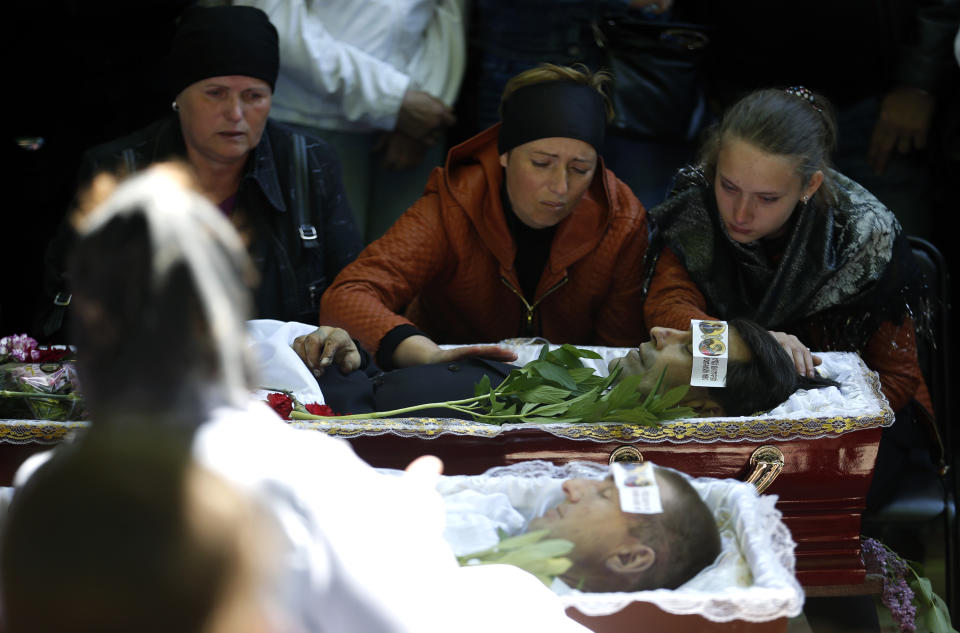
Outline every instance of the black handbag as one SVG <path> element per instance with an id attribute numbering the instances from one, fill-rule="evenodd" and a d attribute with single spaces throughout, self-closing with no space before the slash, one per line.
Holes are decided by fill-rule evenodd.
<path id="1" fill-rule="evenodd" d="M 710 43 L 709 28 L 701 25 L 652 20 L 629 14 L 597 18 L 592 24 L 597 44 L 604 52 L 607 69 L 613 74 L 612 99 L 615 111 L 614 128 L 625 135 L 638 138 L 680 141 L 691 141 L 697 133 L 706 108 L 702 80 L 702 66 Z"/>

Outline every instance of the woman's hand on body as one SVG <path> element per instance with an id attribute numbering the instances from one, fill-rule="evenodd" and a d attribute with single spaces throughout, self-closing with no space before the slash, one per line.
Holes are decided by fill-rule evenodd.
<path id="1" fill-rule="evenodd" d="M 405 339 L 399 344 L 394 352 L 393 361 L 395 367 L 404 367 L 422 364 L 453 362 L 470 357 L 477 357 L 504 362 L 513 362 L 517 357 L 513 351 L 494 345 L 478 345 L 466 346 L 449 349 L 443 349 L 430 339 L 421 335 L 414 335 Z"/>
<path id="2" fill-rule="evenodd" d="M 782 332 L 771 331 L 769 332 L 787 353 L 793 361 L 796 367 L 798 374 L 814 378 L 815 372 L 814 368 L 823 362 L 818 356 L 812 355 L 810 351 L 796 336 Z"/>
<path id="3" fill-rule="evenodd" d="M 328 326 L 321 326 L 316 330 L 309 334 L 297 337 L 291 346 L 315 376 L 321 376 L 330 364 L 335 364 L 344 373 L 348 373 L 358 369 L 361 363 L 361 357 L 355 343 L 345 330 Z"/>

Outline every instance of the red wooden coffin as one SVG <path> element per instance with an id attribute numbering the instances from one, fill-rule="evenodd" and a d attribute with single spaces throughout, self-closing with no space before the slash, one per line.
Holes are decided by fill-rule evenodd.
<path id="1" fill-rule="evenodd" d="M 864 584 L 865 572 L 859 556 L 860 520 L 877 453 L 881 429 L 893 422 L 893 415 L 881 393 L 878 378 L 857 359 L 859 376 L 853 392 L 858 401 L 855 414 L 831 413 L 806 418 L 771 414 L 752 418 L 722 418 L 678 420 L 649 428 L 620 424 L 520 424 L 499 426 L 449 419 L 422 418 L 345 421 L 294 421 L 293 425 L 347 439 L 361 457 L 377 467 L 402 468 L 419 455 L 432 454 L 443 459 L 446 474 L 478 474 L 491 467 L 539 458 L 557 463 L 580 460 L 606 463 L 615 459 L 645 459 L 695 475 L 753 481 L 762 491 L 779 496 L 777 506 L 796 543 L 796 576 L 809 593 L 820 593 L 827 586 Z M 570 614 L 596 631 L 630 631 L 642 622 L 646 630 L 660 622 L 656 630 L 687 631 L 786 631 L 786 618 L 771 622 L 710 622 L 699 616 L 667 614 L 652 605 L 638 602 L 615 614 L 598 618 L 586 615 L 571 607 Z M 0 420 L 0 485 L 9 485 L 18 465 L 31 453 L 46 449 L 86 423 L 37 420 Z"/>
<path id="2" fill-rule="evenodd" d="M 877 453 L 881 429 L 893 422 L 893 414 L 879 390 L 879 379 L 859 362 L 858 416 L 831 415 L 796 419 L 770 415 L 753 418 L 720 418 L 680 420 L 649 428 L 621 424 L 493 425 L 449 419 L 424 418 L 347 421 L 298 421 L 290 424 L 348 439 L 360 456 L 377 467 L 402 468 L 419 455 L 430 453 L 443 459 L 446 474 L 478 474 L 491 467 L 535 458 L 561 463 L 576 460 L 607 462 L 613 459 L 645 459 L 698 476 L 746 479 L 753 476 L 769 494 L 779 495 L 778 506 L 797 543 L 797 577 L 805 587 L 862 584 L 865 574 L 859 555 L 860 520 Z M 28 455 L 61 441 L 68 432 L 85 427 L 85 422 L 34 420 L 0 420 L 0 485 L 10 485 L 17 467 Z M 873 406 L 863 407 L 865 397 Z M 782 454 L 782 469 L 776 464 Z"/>
<path id="3" fill-rule="evenodd" d="M 402 468 L 425 452 L 442 458 L 446 474 L 478 474 L 491 467 L 537 458 L 559 463 L 577 460 L 607 462 L 616 459 L 644 459 L 694 475 L 755 481 L 767 493 L 779 496 L 778 507 L 797 544 L 797 577 L 805 587 L 863 584 L 865 573 L 859 554 L 860 519 L 875 463 L 882 427 L 892 424 L 893 414 L 880 391 L 878 377 L 852 354 L 858 367 L 858 379 L 852 390 L 857 400 L 858 415 L 823 415 L 796 419 L 773 415 L 750 418 L 719 418 L 679 420 L 652 427 L 617 424 L 528 424 L 499 426 L 448 419 L 410 419 L 297 422 L 301 426 L 348 439 L 358 454 L 376 467 Z"/>

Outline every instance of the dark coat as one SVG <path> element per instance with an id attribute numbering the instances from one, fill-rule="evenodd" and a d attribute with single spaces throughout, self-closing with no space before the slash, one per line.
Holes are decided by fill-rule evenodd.
<path id="1" fill-rule="evenodd" d="M 394 370 L 382 371 L 364 350 L 359 348 L 363 360 L 361 368 L 345 375 L 335 366 L 331 366 L 318 380 L 325 402 L 339 415 L 389 411 L 422 404 L 463 399 L 474 396 L 474 386 L 486 375 L 493 386 L 499 385 L 517 366 L 480 358 L 468 358 L 453 362 L 418 365 Z M 407 417 L 434 417 L 472 419 L 469 415 L 443 408 L 433 408 L 412 412 Z"/>

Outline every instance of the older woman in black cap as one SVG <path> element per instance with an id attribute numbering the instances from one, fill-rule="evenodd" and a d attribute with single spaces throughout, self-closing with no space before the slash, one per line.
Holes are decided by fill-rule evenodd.
<path id="1" fill-rule="evenodd" d="M 342 271 L 322 301 L 321 322 L 347 329 L 387 368 L 446 361 L 477 353 L 499 359 L 510 359 L 511 354 L 498 348 L 442 350 L 436 343 L 490 343 L 517 336 L 540 336 L 556 343 L 634 346 L 647 337 L 642 317 L 641 270 L 648 237 L 644 208 L 626 185 L 604 168 L 598 153 L 611 110 L 602 88 L 607 77 L 572 68 L 544 65 L 516 76 L 506 85 L 501 108 L 501 122 L 450 150 L 445 167 L 434 171 L 423 195 L 382 238 L 368 246 L 358 259 Z"/>
<path id="2" fill-rule="evenodd" d="M 94 148 L 86 154 L 81 173 L 84 182 L 101 170 L 132 172 L 158 161 L 180 158 L 192 166 L 204 195 L 228 215 L 241 233 L 259 269 L 261 280 L 256 297 L 256 314 L 260 317 L 316 323 L 320 296 L 338 272 L 360 252 L 362 243 L 343 191 L 339 163 L 333 152 L 323 141 L 297 133 L 268 119 L 279 62 L 277 31 L 262 11 L 249 7 L 192 8 L 183 15 L 174 38 L 168 61 L 173 114 L 131 135 Z M 51 267 L 55 269 L 55 305 L 69 303 L 68 275 L 61 275 L 66 247 L 73 239 L 66 230 L 53 242 Z M 58 328 L 63 310 L 54 309 L 40 327 L 41 337 Z"/>

